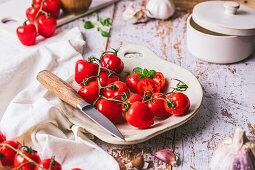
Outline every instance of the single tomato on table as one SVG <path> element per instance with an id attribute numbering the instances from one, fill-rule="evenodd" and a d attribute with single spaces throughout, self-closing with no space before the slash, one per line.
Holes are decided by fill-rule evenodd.
<path id="1" fill-rule="evenodd" d="M 0 145 L 0 160 L 2 165 L 5 166 L 12 166 L 14 164 L 14 160 L 16 153 L 16 151 L 15 151 L 9 147 L 7 146 L 2 146 Z M 6 141 L 5 141 L 1 143 L 0 144 L 6 144 L 7 144 L 16 149 L 17 149 L 22 145 L 18 142 L 13 140 L 8 140 Z"/>
<path id="2" fill-rule="evenodd" d="M 108 72 L 101 72 L 100 75 L 100 82 L 102 87 L 106 87 L 105 86 L 116 81 L 119 81 L 119 77 L 117 75 L 113 74 L 109 77 L 107 73 Z M 95 81 L 98 81 L 98 77 L 97 80 Z"/>
<path id="3" fill-rule="evenodd" d="M 50 158 L 48 158 L 43 160 L 38 163 L 40 166 L 48 170 L 62 170 L 62 167 L 60 163 L 56 161 L 54 157 Z M 34 169 L 35 170 L 43 170 L 43 169 L 38 167 L 37 165 Z"/>
<path id="4" fill-rule="evenodd" d="M 128 76 L 127 75 L 126 82 L 126 83 L 129 89 L 133 92 L 137 93 L 137 85 L 139 81 L 138 76 L 139 78 L 140 73 L 134 73 L 132 74 Z"/>
<path id="5" fill-rule="evenodd" d="M 121 59 L 117 56 L 113 54 L 109 54 L 107 53 L 103 55 L 101 62 L 102 67 L 108 68 L 109 69 L 117 73 L 118 74 L 119 74 L 123 71 L 124 67 L 124 64 Z"/>
<path id="6" fill-rule="evenodd" d="M 133 103 L 129 109 L 127 113 L 126 111 L 125 117 L 127 122 L 131 125 L 135 127 L 143 129 L 147 128 L 153 124 L 154 122 L 154 116 L 152 112 L 146 104 L 142 102 L 138 101 L 137 101 Z"/>
<path id="7" fill-rule="evenodd" d="M 111 89 L 105 88 L 103 92 L 103 95 L 107 98 L 113 98 L 113 96 L 115 100 L 122 100 L 121 96 L 123 93 L 127 93 L 125 94 L 129 95 L 129 91 L 127 86 L 124 82 L 118 81 L 115 82 L 110 84 L 109 84 L 105 87 L 108 87 L 113 86 L 117 88 Z M 116 96 L 118 97 L 115 97 Z"/>
<path id="8" fill-rule="evenodd" d="M 188 97 L 184 94 L 180 92 L 176 93 L 173 93 L 167 96 L 166 95 L 166 100 L 168 101 L 164 101 L 164 105 L 167 112 L 176 115 L 181 115 L 185 114 L 188 110 L 190 106 L 190 101 Z"/>
<path id="9" fill-rule="evenodd" d="M 44 36 L 42 37 L 48 38 L 52 36 L 54 34 L 56 27 L 57 24 L 56 19 L 50 16 L 42 15 L 38 16 L 38 17 L 36 21 L 37 25 L 38 34 Z"/>
<path id="10" fill-rule="evenodd" d="M 89 77 L 93 76 L 97 76 L 98 72 L 98 66 L 99 68 L 98 64 L 94 63 L 91 63 L 85 60 L 81 59 L 82 60 L 78 60 L 75 65 L 75 81 L 79 84 L 81 84 L 83 81 L 84 80 Z M 89 82 L 92 81 L 96 80 L 96 78 L 93 78 L 89 80 Z"/>
<path id="11" fill-rule="evenodd" d="M 168 117 L 172 115 L 165 110 L 164 102 L 165 96 L 162 96 L 161 95 L 163 94 L 161 93 L 154 93 L 151 95 L 151 99 L 152 98 L 156 98 L 152 100 L 153 101 L 148 101 L 147 104 L 151 111 L 153 112 L 154 116 L 163 117 L 163 118 Z M 155 97 L 159 97 L 158 99 Z M 161 97 L 160 97 L 159 96 L 161 96 Z"/>
<path id="12" fill-rule="evenodd" d="M 100 99 L 97 103 L 97 110 L 103 114 L 105 116 L 111 121 L 114 123 L 118 123 L 120 120 L 122 111 L 120 106 L 114 102 L 109 100 L 104 99 Z"/>
<path id="13" fill-rule="evenodd" d="M 78 92 L 78 93 L 84 100 L 90 104 L 93 104 L 99 96 L 99 91 L 98 82 L 96 81 L 92 81 L 94 82 L 90 82 L 87 86 L 83 86 Z"/>
<path id="14" fill-rule="evenodd" d="M 122 103 L 121 107 L 123 112 L 126 113 L 130 107 L 132 103 L 136 102 L 137 101 L 142 101 L 142 97 L 140 95 L 136 94 L 132 94 L 131 96 L 130 94 L 130 97 Z"/>
<path id="15" fill-rule="evenodd" d="M 26 23 L 25 21 L 23 25 L 18 27 L 16 30 L 17 35 L 20 41 L 23 45 L 30 46 L 35 44 L 36 38 L 36 34 L 37 34 L 35 25 L 33 24 L 26 24 Z"/>
<path id="16" fill-rule="evenodd" d="M 21 170 L 25 170 L 26 168 L 29 169 L 27 168 L 34 169 L 35 167 L 36 166 L 32 163 L 26 163 L 29 162 L 27 159 L 18 153 L 15 155 L 14 162 L 14 168 L 18 168 L 19 167 L 23 164 L 24 164 L 21 169 Z M 40 158 L 38 154 L 37 155 L 37 151 L 33 150 L 31 147 L 23 146 L 20 149 L 21 153 L 25 155 L 29 158 L 37 163 L 39 163 L 41 159 Z"/>
<path id="17" fill-rule="evenodd" d="M 148 77 L 142 79 L 138 82 L 137 87 L 137 93 L 142 96 L 143 96 L 145 92 L 156 93 L 156 92 L 160 92 L 160 86 L 157 82 L 150 78 L 146 78 Z"/>
<path id="18" fill-rule="evenodd" d="M 153 79 L 155 81 L 159 84 L 160 84 L 160 89 L 162 90 L 164 88 L 165 84 L 165 79 L 164 75 L 160 72 L 156 72 L 156 74 Z"/>

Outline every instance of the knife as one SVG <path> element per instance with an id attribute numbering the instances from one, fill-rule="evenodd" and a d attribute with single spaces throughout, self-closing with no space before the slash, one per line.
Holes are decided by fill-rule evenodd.
<path id="1" fill-rule="evenodd" d="M 44 71 L 39 72 L 37 76 L 37 80 L 50 91 L 52 92 L 58 97 L 62 100 L 75 108 L 79 109 L 80 111 L 86 115 L 96 123 L 102 127 L 113 135 L 125 141 L 125 139 L 115 125 L 107 118 L 93 107 L 93 106 L 86 102 L 84 100 L 72 87 L 60 78 L 54 74 L 47 70 L 42 70 Z"/>

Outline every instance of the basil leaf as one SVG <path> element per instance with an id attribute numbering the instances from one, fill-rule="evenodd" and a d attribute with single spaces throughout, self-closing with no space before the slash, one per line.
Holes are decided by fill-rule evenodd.
<path id="1" fill-rule="evenodd" d="M 97 27 L 97 31 L 101 31 L 101 28 L 99 27 Z"/>
<path id="2" fill-rule="evenodd" d="M 138 73 L 142 74 L 143 70 L 143 69 L 139 67 L 135 67 L 133 70 L 134 73 Z"/>
<path id="3" fill-rule="evenodd" d="M 156 73 L 156 71 L 154 70 L 150 70 L 149 73 L 149 78 L 153 79 L 155 77 Z"/>
<path id="4" fill-rule="evenodd" d="M 84 27 L 85 29 L 89 29 L 94 28 L 94 26 L 92 22 L 90 21 L 84 21 Z"/>
<path id="5" fill-rule="evenodd" d="M 103 37 L 110 37 L 110 34 L 108 32 L 104 31 L 102 31 L 101 34 Z"/>
<path id="6" fill-rule="evenodd" d="M 142 73 L 145 77 L 149 77 L 149 71 L 146 69 L 144 69 Z"/>
<path id="7" fill-rule="evenodd" d="M 145 78 L 141 73 L 138 77 L 138 80 L 140 80 L 144 78 Z"/>

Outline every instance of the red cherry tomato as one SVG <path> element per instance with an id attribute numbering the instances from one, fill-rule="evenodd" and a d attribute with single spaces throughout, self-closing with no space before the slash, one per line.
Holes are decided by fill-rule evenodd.
<path id="1" fill-rule="evenodd" d="M 165 109 L 164 104 L 164 100 L 161 99 L 165 99 L 165 96 L 162 96 L 157 99 L 155 99 L 152 101 L 147 102 L 147 104 L 151 111 L 153 112 L 154 116 L 163 117 L 168 117 L 172 114 L 169 114 Z M 158 97 L 159 96 L 163 94 L 161 93 L 153 93 L 151 97 L 154 98 Z"/>
<path id="2" fill-rule="evenodd" d="M 27 169 L 31 168 L 29 169 L 34 169 L 35 167 L 36 166 L 32 163 L 29 163 L 25 164 L 23 163 L 29 162 L 28 160 L 21 155 L 17 153 L 15 156 L 14 161 L 14 168 L 18 168 L 19 167 L 23 164 L 24 164 L 21 169 L 21 170 L 25 170 L 27 167 Z M 37 151 L 33 150 L 30 146 L 30 148 L 26 146 L 22 146 L 22 149 L 21 147 L 20 151 L 29 158 L 36 162 L 37 163 L 41 162 L 40 161 L 40 158 L 38 154 L 37 155 Z"/>
<path id="3" fill-rule="evenodd" d="M 51 37 L 54 33 L 56 28 L 57 22 L 56 24 L 56 19 L 51 17 L 52 16 L 47 17 L 46 15 L 40 15 L 37 19 L 37 24 L 38 34 L 41 35 L 46 38 Z"/>
<path id="4" fill-rule="evenodd" d="M 79 84 L 81 84 L 83 81 L 85 79 L 92 76 L 96 76 L 98 73 L 98 66 L 99 68 L 98 64 L 94 63 L 89 63 L 88 61 L 84 60 L 79 60 L 76 62 L 75 69 L 75 81 Z M 88 82 L 96 80 L 96 78 L 93 78 Z"/>
<path id="5" fill-rule="evenodd" d="M 140 95 L 136 94 L 132 94 L 128 99 L 123 102 L 121 106 L 122 110 L 124 113 L 127 112 L 131 105 L 133 103 L 137 101 L 142 101 L 142 97 Z"/>
<path id="6" fill-rule="evenodd" d="M 23 25 L 18 27 L 16 31 L 18 37 L 20 41 L 23 45 L 30 46 L 35 44 L 36 38 L 36 28 L 34 24 L 28 24 L 24 23 Z"/>
<path id="7" fill-rule="evenodd" d="M 171 101 L 170 103 L 166 101 L 164 102 L 165 108 L 166 111 L 172 114 L 177 115 L 181 115 L 185 114 L 188 110 L 190 106 L 190 101 L 188 97 L 184 94 L 180 92 L 176 93 L 173 93 L 167 96 L 166 95 L 166 99 L 168 99 L 170 98 L 173 103 L 172 102 L 172 107 L 174 107 L 174 109 L 171 108 Z"/>
<path id="8" fill-rule="evenodd" d="M 104 54 L 104 57 L 103 55 L 101 63 L 102 67 L 103 67 L 107 68 L 119 74 L 123 71 L 124 67 L 124 64 L 120 58 L 113 54 Z"/>
<path id="9" fill-rule="evenodd" d="M 14 160 L 16 153 L 15 151 L 7 146 L 1 146 L 0 144 L 0 159 L 3 166 L 12 166 L 14 164 Z M 11 146 L 16 149 L 17 149 L 22 145 L 18 142 L 13 140 L 8 140 L 1 143 L 2 144 L 7 144 Z"/>
<path id="10" fill-rule="evenodd" d="M 134 73 L 130 75 L 126 78 L 126 83 L 129 89 L 134 92 L 137 93 L 137 85 L 139 81 L 138 78 L 140 74 L 141 73 Z"/>
<path id="11" fill-rule="evenodd" d="M 31 7 L 26 10 L 26 14 L 28 21 L 32 24 L 34 24 L 34 21 L 36 20 L 34 20 L 40 8 L 38 7 Z"/>
<path id="12" fill-rule="evenodd" d="M 61 164 L 56 161 L 55 161 L 54 157 L 52 158 L 48 158 L 43 160 L 39 162 L 39 165 L 48 170 L 62 170 L 62 168 Z M 34 170 L 42 170 L 42 169 L 36 166 Z"/>
<path id="13" fill-rule="evenodd" d="M 81 97 L 87 102 L 91 104 L 93 104 L 99 96 L 99 92 L 98 83 L 97 81 L 92 81 L 94 82 L 90 82 L 87 86 L 83 86 L 78 92 Z"/>
<path id="14" fill-rule="evenodd" d="M 124 82 L 118 81 L 115 82 L 108 85 L 106 86 L 111 86 L 109 85 L 114 84 L 116 86 L 116 90 L 112 90 L 112 89 L 105 88 L 103 92 L 103 95 L 108 98 L 113 98 L 114 96 L 114 99 L 119 100 L 121 100 L 121 94 L 125 93 L 124 92 L 128 95 L 129 95 L 129 91 L 127 86 Z M 118 97 L 115 97 L 116 96 Z"/>
<path id="15" fill-rule="evenodd" d="M 58 18 L 60 11 L 60 4 L 59 0 L 46 0 L 43 5 L 43 10 L 50 14 L 53 18 Z"/>
<path id="16" fill-rule="evenodd" d="M 105 116 L 111 121 L 114 123 L 118 123 L 120 120 L 122 111 L 120 106 L 114 102 L 109 100 L 104 99 L 100 99 L 97 103 L 97 110 L 103 114 Z"/>
<path id="17" fill-rule="evenodd" d="M 107 73 L 108 72 L 101 72 L 100 75 L 100 82 L 102 87 L 106 87 L 105 86 L 116 81 L 119 81 L 119 77 L 118 76 L 113 74 L 110 78 Z M 98 81 L 97 79 L 96 81 Z"/>
<path id="18" fill-rule="evenodd" d="M 135 127 L 140 128 L 142 129 L 147 128 L 152 125 L 154 121 L 154 117 L 152 112 L 146 104 L 142 102 L 138 101 L 137 101 L 133 103 L 126 114 L 125 115 L 126 121 L 131 125 Z"/>
<path id="19" fill-rule="evenodd" d="M 50 14 L 53 18 L 58 18 L 60 11 L 60 4 L 59 0 L 46 0 L 43 5 L 43 8 L 42 9 L 46 12 Z M 41 4 L 43 0 L 33 0 L 33 4 L 34 2 L 33 6 L 36 7 L 34 6 L 39 7 L 37 6 L 41 7 Z"/>
<path id="20" fill-rule="evenodd" d="M 160 72 L 156 72 L 156 74 L 153 79 L 155 81 L 160 84 L 160 89 L 162 90 L 164 88 L 165 84 L 165 79 L 164 75 Z"/>
<path id="21" fill-rule="evenodd" d="M 6 138 L 4 134 L 0 131 L 0 143 L 6 140 Z"/>
<path id="22" fill-rule="evenodd" d="M 152 79 L 146 77 L 146 78 L 141 79 L 138 83 L 137 86 L 137 93 L 142 96 L 143 96 L 145 92 L 149 92 L 153 93 L 160 92 L 160 85 Z"/>

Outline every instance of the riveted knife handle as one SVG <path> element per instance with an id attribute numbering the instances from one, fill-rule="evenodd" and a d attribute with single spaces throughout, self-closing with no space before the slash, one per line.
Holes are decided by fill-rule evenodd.
<path id="1" fill-rule="evenodd" d="M 84 101 L 82 97 L 68 84 L 60 78 L 54 74 L 47 70 L 44 70 L 40 72 L 39 73 L 37 76 L 37 80 L 50 91 L 52 92 L 58 97 L 62 100 L 75 108 L 77 107 L 77 104 L 83 101 Z"/>

